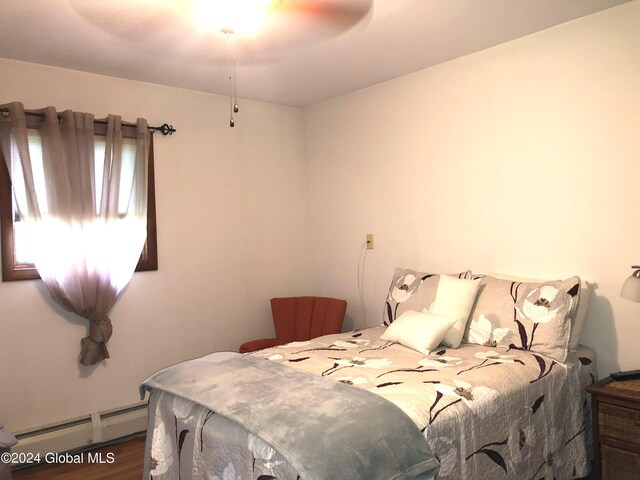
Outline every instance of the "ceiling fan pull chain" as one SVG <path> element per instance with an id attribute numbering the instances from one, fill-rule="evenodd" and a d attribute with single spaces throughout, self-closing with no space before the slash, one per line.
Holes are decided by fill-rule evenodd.
<path id="1" fill-rule="evenodd" d="M 239 110 L 237 102 L 237 80 L 236 67 L 237 59 L 235 49 L 235 44 L 233 44 L 233 71 L 234 93 L 234 101 L 233 112 L 238 114 Z"/>
<path id="2" fill-rule="evenodd" d="M 229 123 L 230 127 L 235 127 L 235 122 L 233 114 L 234 113 L 233 98 L 232 68 L 231 63 L 231 43 L 232 41 L 230 32 L 223 32 L 227 34 L 228 46 L 228 67 L 229 89 L 229 97 L 230 115 L 230 119 Z"/>

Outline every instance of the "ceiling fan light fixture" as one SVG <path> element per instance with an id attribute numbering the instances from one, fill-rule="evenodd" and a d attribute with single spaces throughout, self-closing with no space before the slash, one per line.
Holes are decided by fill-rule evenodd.
<path id="1" fill-rule="evenodd" d="M 274 0 L 193 0 L 193 11 L 196 18 L 203 26 L 213 31 L 219 31 L 226 34 L 249 35 L 256 33 L 260 30 L 264 23 L 271 6 L 275 3 Z"/>

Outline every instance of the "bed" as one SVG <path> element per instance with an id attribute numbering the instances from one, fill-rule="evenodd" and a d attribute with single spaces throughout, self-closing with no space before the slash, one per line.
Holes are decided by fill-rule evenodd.
<path id="1" fill-rule="evenodd" d="M 493 340 L 485 344 L 463 343 L 457 348 L 437 347 L 426 356 L 398 343 L 381 339 L 386 327 L 382 326 L 317 338 L 307 342 L 297 342 L 249 354 L 260 361 L 275 363 L 373 393 L 398 407 L 413 422 L 440 464 L 436 479 L 559 479 L 583 478 L 589 474 L 591 433 L 590 406 L 584 388 L 596 380 L 595 352 L 581 345 L 560 360 L 511 343 L 501 345 Z M 152 387 L 149 402 L 149 424 L 145 460 L 145 477 L 150 479 L 289 480 L 306 479 L 276 449 L 232 420 L 169 391 Z M 335 445 L 335 449 L 349 452 L 350 445 Z M 534 345 L 533 335 L 530 331 L 527 346 Z M 399 313 L 396 304 L 389 312 Z M 339 478 L 363 478 L 352 475 Z M 331 462 L 330 451 L 326 461 Z"/>

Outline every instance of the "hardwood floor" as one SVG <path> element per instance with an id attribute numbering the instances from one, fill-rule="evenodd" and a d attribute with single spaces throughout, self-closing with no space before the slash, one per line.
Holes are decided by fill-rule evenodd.
<path id="1" fill-rule="evenodd" d="M 114 462 L 110 464 L 103 464 L 89 463 L 87 451 L 84 456 L 84 464 L 60 464 L 42 465 L 25 469 L 13 474 L 13 480 L 142 480 L 143 470 L 145 437 L 140 437 L 128 441 L 91 451 L 93 453 L 102 453 L 102 459 L 106 461 L 108 453 L 113 453 Z M 591 476 L 580 480 L 591 480 Z"/>
<path id="2" fill-rule="evenodd" d="M 83 462 L 79 464 L 48 464 L 29 468 L 13 473 L 14 480 L 142 480 L 143 470 L 145 437 L 135 438 L 135 439 L 83 453 Z M 112 457 L 113 463 L 93 463 L 89 461 L 88 453 L 91 453 L 95 460 L 95 453 L 101 453 L 102 462 L 108 462 Z"/>

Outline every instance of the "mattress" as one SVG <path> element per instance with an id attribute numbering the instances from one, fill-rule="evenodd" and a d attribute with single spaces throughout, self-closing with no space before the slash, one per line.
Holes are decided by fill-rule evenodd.
<path id="1" fill-rule="evenodd" d="M 410 417 L 423 434 L 441 464 L 437 479 L 472 479 L 477 480 L 547 478 L 567 479 L 584 477 L 589 474 L 590 406 L 584 388 L 596 380 L 595 353 L 583 345 L 562 364 L 530 351 L 462 344 L 458 349 L 439 348 L 426 357 L 403 346 L 379 339 L 385 328 L 378 327 L 318 338 L 308 342 L 297 342 L 257 352 L 252 355 L 371 391 L 394 403 Z M 182 398 L 162 391 L 153 391 L 149 403 L 149 426 L 145 459 L 145 479 L 218 479 L 298 480 L 298 474 L 274 449 L 230 420 Z M 350 445 L 336 445 L 335 448 L 348 449 Z"/>

